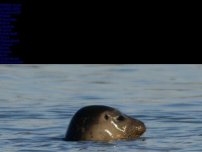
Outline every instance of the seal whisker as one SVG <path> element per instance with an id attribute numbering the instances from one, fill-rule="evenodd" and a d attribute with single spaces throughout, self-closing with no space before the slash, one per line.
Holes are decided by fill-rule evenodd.
<path id="1" fill-rule="evenodd" d="M 105 129 L 105 131 L 109 136 L 113 138 L 113 135 L 109 130 Z"/>
<path id="2" fill-rule="evenodd" d="M 125 128 L 123 129 L 119 128 L 117 124 L 113 123 L 115 122 L 113 121 L 110 122 L 115 126 L 115 128 L 122 132 L 125 132 Z"/>

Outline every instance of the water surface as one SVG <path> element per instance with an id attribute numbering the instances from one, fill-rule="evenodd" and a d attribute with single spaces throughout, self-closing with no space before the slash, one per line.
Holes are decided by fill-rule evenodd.
<path id="1" fill-rule="evenodd" d="M 132 152 L 136 151 L 141 152 L 169 152 L 202 151 L 202 88 L 202 65 L 0 65 L 0 147 L 1 151 L 10 152 L 33 152 L 37 151 L 41 152 L 70 151 L 81 151 L 92 152 L 96 151 L 117 152 L 127 151 Z M 75 112 L 80 108 L 91 104 L 100 104 L 114 107 L 127 114 L 144 122 L 147 127 L 146 133 L 139 139 L 130 141 L 102 142 L 68 142 L 62 140 L 64 136 L 70 120 Z"/>

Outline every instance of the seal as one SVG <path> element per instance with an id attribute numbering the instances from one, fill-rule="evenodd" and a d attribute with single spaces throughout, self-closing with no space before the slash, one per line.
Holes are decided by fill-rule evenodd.
<path id="1" fill-rule="evenodd" d="M 77 111 L 75 115 L 73 117 L 70 123 L 65 136 L 65 140 L 68 141 L 90 140 L 93 141 L 107 141 L 127 139 L 133 139 L 137 138 L 143 134 L 146 130 L 144 123 L 139 120 L 133 118 L 122 113 L 118 110 L 114 108 L 106 106 L 100 105 L 91 105 L 93 106 L 88 106 L 84 107 Z"/>

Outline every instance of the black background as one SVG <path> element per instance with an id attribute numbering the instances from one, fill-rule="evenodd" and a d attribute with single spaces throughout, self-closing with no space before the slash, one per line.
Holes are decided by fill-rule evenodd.
<path id="1" fill-rule="evenodd" d="M 13 2 L 23 3 L 23 12 L 16 26 L 21 33 L 20 37 L 22 44 L 14 49 L 13 54 L 16 56 L 20 56 L 24 63 L 76 63 L 74 62 L 83 63 L 90 62 L 109 63 L 115 60 L 117 64 L 123 62 L 128 63 L 155 63 L 158 61 L 165 63 L 176 63 L 176 61 L 181 60 L 188 61 L 183 57 L 187 55 L 190 59 L 190 52 L 197 45 L 190 45 L 191 40 L 187 42 L 188 37 L 194 38 L 187 32 L 185 24 L 183 23 L 184 19 L 182 14 L 178 13 L 179 7 L 171 4 L 172 8 L 172 12 L 170 11 L 170 7 L 165 7 L 168 5 L 162 5 L 162 7 L 148 3 L 140 4 L 125 4 L 117 2 L 115 3 L 107 3 L 79 2 L 69 3 L 66 1 L 56 1 L 18 0 L 9 0 Z M 188 49 L 189 51 L 184 51 Z"/>
<path id="2" fill-rule="evenodd" d="M 57 20 L 56 22 L 54 18 L 58 12 L 55 8 L 55 12 L 53 12 L 54 8 L 53 9 L 49 9 L 49 7 L 54 7 L 54 5 L 50 3 L 43 3 L 31 1 L 27 1 L 14 1 L 17 3 L 22 3 L 23 7 L 22 14 L 18 17 L 18 21 L 16 24 L 17 29 L 16 30 L 20 33 L 19 37 L 21 41 L 21 44 L 13 48 L 13 55 L 15 56 L 19 56 L 24 62 L 25 63 L 49 63 L 53 62 L 53 63 L 57 62 L 57 59 L 61 53 L 63 52 L 58 49 L 57 45 L 62 48 L 65 47 L 58 44 L 60 40 L 56 37 L 60 35 L 59 32 L 55 32 L 55 28 L 59 28 L 55 26 L 54 26 L 52 22 L 56 25 Z M 62 30 L 61 27 L 60 30 Z M 61 62 L 63 62 L 62 59 Z"/>
<path id="3" fill-rule="evenodd" d="M 113 49 L 116 44 L 110 45 L 115 41 L 109 33 L 113 34 L 113 30 L 116 29 L 116 26 L 111 26 L 111 32 L 108 28 L 110 24 L 110 20 L 109 18 L 108 23 L 104 23 L 102 20 L 107 18 L 100 17 L 103 11 L 97 13 L 97 7 L 90 9 L 90 11 L 88 7 L 84 7 L 82 3 L 74 4 L 69 4 L 66 2 L 57 2 L 59 1 L 51 2 L 39 2 L 31 0 L 27 1 L 18 1 L 16 0 L 15 3 L 23 3 L 23 11 L 16 24 L 17 30 L 21 33 L 20 35 L 21 45 L 16 46 L 13 50 L 13 55 L 18 56 L 26 63 L 68 63 L 75 60 L 87 58 L 93 56 L 98 57 L 102 54 L 107 50 Z M 109 56 L 108 51 L 105 56 L 105 57 Z M 108 30 L 110 31 L 108 34 Z"/>
<path id="4" fill-rule="evenodd" d="M 132 58 L 132 61 L 136 61 L 141 58 L 137 53 L 145 51 L 144 46 L 148 46 L 150 44 L 144 44 L 145 35 L 142 31 L 143 25 L 138 25 L 134 22 L 137 18 L 131 18 L 131 15 L 135 13 L 134 10 L 126 10 L 113 5 L 103 4 L 95 4 L 84 2 L 69 3 L 60 1 L 52 1 L 42 2 L 31 0 L 18 1 L 14 1 L 23 3 L 23 12 L 17 23 L 17 27 L 21 34 L 20 37 L 22 44 L 14 48 L 13 54 L 20 57 L 25 63 L 73 63 L 71 62 L 85 63 L 102 61 L 112 61 L 118 59 L 119 55 L 121 58 L 121 62 L 125 60 L 129 61 L 128 57 Z M 139 49 L 139 44 L 142 47 Z M 127 55 L 127 58 L 122 57 Z"/>

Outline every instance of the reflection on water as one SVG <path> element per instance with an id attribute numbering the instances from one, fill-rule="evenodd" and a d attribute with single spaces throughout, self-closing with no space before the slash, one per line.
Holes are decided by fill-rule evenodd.
<path id="1" fill-rule="evenodd" d="M 201 131 L 202 125 L 202 65 L 0 65 L 0 146 L 2 151 L 41 151 L 45 152 L 58 151 L 133 151 L 149 151 L 153 152 L 172 151 L 182 152 L 187 151 L 202 151 L 201 143 L 202 135 Z M 67 127 L 72 116 L 78 109 L 85 105 L 100 104 L 114 107 L 131 116 L 141 120 L 147 125 L 147 131 L 141 138 L 132 141 L 100 142 L 68 142 L 63 140 Z"/>

